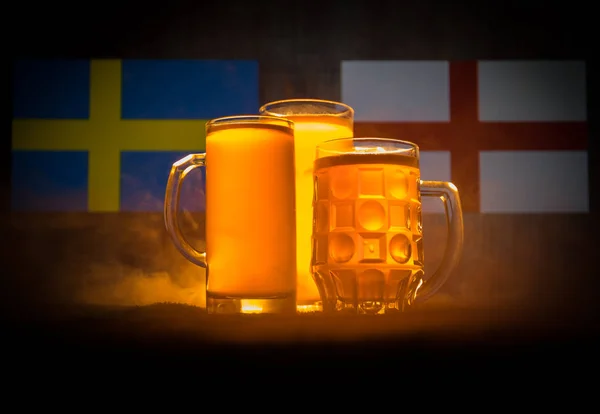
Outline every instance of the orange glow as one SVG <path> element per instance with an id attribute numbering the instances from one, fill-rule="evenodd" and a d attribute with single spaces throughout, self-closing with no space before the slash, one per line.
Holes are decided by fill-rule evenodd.
<path id="1" fill-rule="evenodd" d="M 408 287 L 410 300 L 422 283 L 421 276 L 423 272 L 422 219 L 418 186 L 420 179 L 416 158 L 400 154 L 382 153 L 376 149 L 374 153 L 361 155 L 347 154 L 322 157 L 315 163 L 317 182 L 317 197 L 315 211 L 315 270 L 332 285 L 336 286 L 336 298 L 341 306 L 352 310 L 357 302 L 361 313 L 384 313 L 389 307 L 402 311 L 403 302 L 398 303 L 398 294 Z"/>
<path id="2" fill-rule="evenodd" d="M 322 311 L 322 305 L 316 304 L 312 305 L 298 305 L 297 308 L 297 312 L 300 313 L 305 313 L 318 312 Z"/>
<path id="3" fill-rule="evenodd" d="M 271 297 L 292 297 L 296 286 L 295 263 L 295 229 L 293 225 L 295 196 L 293 154 L 294 148 L 293 133 L 291 129 L 280 124 L 260 123 L 246 124 L 240 123 L 212 127 L 206 139 L 207 164 L 206 169 L 206 248 L 209 273 L 207 284 L 207 295 L 214 297 L 232 296 L 242 298 Z M 244 310 L 261 312 L 262 307 L 251 301 L 246 301 Z"/>
<path id="4" fill-rule="evenodd" d="M 338 138 L 353 137 L 353 123 L 351 119 L 325 115 L 318 116 L 300 115 L 293 116 L 285 115 L 295 123 L 295 153 L 296 175 L 296 212 L 297 276 L 298 280 L 297 301 L 299 305 L 303 303 L 320 301 L 318 290 L 312 277 L 310 267 L 311 253 L 313 182 L 312 170 L 316 152 L 316 146 L 327 140 Z M 315 311 L 321 308 L 316 305 L 307 305 L 311 307 L 316 307 Z M 308 311 L 298 307 L 298 312 Z"/>
<path id="5" fill-rule="evenodd" d="M 254 314 L 261 313 L 263 312 L 263 308 L 260 300 L 242 300 L 241 303 L 241 313 L 246 314 Z"/>

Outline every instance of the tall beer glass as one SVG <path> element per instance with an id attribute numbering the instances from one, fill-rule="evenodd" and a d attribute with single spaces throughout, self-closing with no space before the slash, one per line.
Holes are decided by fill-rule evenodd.
<path id="1" fill-rule="evenodd" d="M 293 123 L 283 118 L 263 116 L 236 116 L 210 120 L 206 127 L 206 153 L 188 155 L 174 164 L 169 175 L 165 200 L 165 224 L 174 244 L 187 259 L 199 266 L 207 268 L 207 309 L 209 313 L 296 313 L 296 280 L 295 187 Z M 206 167 L 206 251 L 196 250 L 183 236 L 177 218 L 181 185 L 190 172 L 199 167 Z"/>
<path id="2" fill-rule="evenodd" d="M 313 182 L 312 172 L 316 146 L 324 141 L 337 138 L 353 137 L 353 124 L 354 112 L 352 108 L 342 103 L 324 100 L 308 99 L 291 99 L 287 100 L 269 102 L 260 108 L 260 114 L 265 115 L 284 117 L 293 121 L 295 126 L 294 143 L 295 150 L 296 186 L 296 220 L 297 302 L 297 310 L 301 312 L 322 311 L 322 305 L 318 287 L 314 280 L 310 268 L 311 252 Z"/>

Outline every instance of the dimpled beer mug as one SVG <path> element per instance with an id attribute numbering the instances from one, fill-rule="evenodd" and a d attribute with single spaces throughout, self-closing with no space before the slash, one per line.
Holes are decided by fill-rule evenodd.
<path id="1" fill-rule="evenodd" d="M 348 138 L 328 141 L 317 146 L 314 167 L 314 205 L 312 267 L 315 279 L 320 287 L 326 311 L 342 311 L 365 314 L 380 314 L 405 310 L 417 301 L 424 301 L 433 295 L 445 282 L 460 258 L 463 244 L 463 221 L 460 199 L 456 187 L 450 182 L 420 180 L 418 145 L 394 139 L 376 138 Z M 439 197 L 445 208 L 448 226 L 448 234 L 444 256 L 439 268 L 428 278 L 424 280 L 424 262 L 421 195 Z"/>
<path id="2" fill-rule="evenodd" d="M 298 283 L 297 298 L 298 312 L 322 311 L 322 307 L 318 288 L 313 279 L 310 268 L 311 254 L 312 210 L 313 184 L 312 171 L 315 154 L 315 146 L 327 140 L 353 136 L 353 122 L 354 112 L 352 108 L 344 104 L 325 100 L 307 99 L 291 99 L 268 103 L 260 108 L 259 112 L 264 115 L 285 117 L 293 121 L 295 126 L 296 203 L 297 261 L 297 273 Z"/>
<path id="3" fill-rule="evenodd" d="M 263 116 L 239 116 L 221 118 L 209 121 L 206 126 L 206 153 L 191 154 L 173 164 L 168 180 L 165 201 L 165 225 L 176 247 L 191 262 L 206 268 L 206 304 L 208 313 L 295 313 L 296 289 L 295 179 L 294 160 L 293 122 L 283 118 Z M 193 169 L 205 166 L 206 197 L 206 251 L 198 251 L 185 239 L 179 226 L 177 216 L 181 186 L 185 178 Z"/>

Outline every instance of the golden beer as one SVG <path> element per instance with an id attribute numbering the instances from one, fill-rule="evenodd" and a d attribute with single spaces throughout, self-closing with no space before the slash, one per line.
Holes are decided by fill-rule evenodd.
<path id="1" fill-rule="evenodd" d="M 353 137 L 353 112 L 351 108 L 339 103 L 327 101 L 297 99 L 270 103 L 261 108 L 261 113 L 270 115 L 283 116 L 294 122 L 295 130 L 296 206 L 296 230 L 297 294 L 298 312 L 320 310 L 319 303 L 321 299 L 310 268 L 311 254 L 311 248 L 313 183 L 313 165 L 317 145 L 331 139 L 349 137 Z"/>
<path id="2" fill-rule="evenodd" d="M 207 308 L 210 313 L 283 312 L 295 312 L 296 286 L 295 182 L 293 122 L 280 118 L 252 116 L 215 119 L 207 124 L 206 154 L 193 154 L 175 163 L 170 176 L 167 192 L 165 214 L 168 229 L 176 245 L 186 258 L 201 266 L 207 267 Z M 206 169 L 206 253 L 195 250 L 181 236 L 175 216 L 178 195 L 174 193 L 190 170 L 204 164 Z"/>
<path id="3" fill-rule="evenodd" d="M 293 158 L 294 150 L 292 129 L 281 125 L 240 123 L 213 127 L 209 132 L 206 141 L 206 152 L 210 158 L 206 168 L 206 239 L 207 261 L 210 265 L 210 273 L 207 283 L 207 303 L 212 297 L 243 296 L 254 297 L 293 296 L 296 279 L 291 264 L 295 263 L 295 233 L 293 224 L 295 206 Z"/>
<path id="4" fill-rule="evenodd" d="M 329 150 L 320 151 L 314 165 L 314 205 L 312 265 L 315 276 L 323 286 L 332 309 L 372 314 L 403 310 L 414 302 L 423 283 L 424 267 L 423 235 L 421 205 L 421 183 L 433 188 L 432 182 L 421 182 L 418 161 L 418 149 L 400 141 L 356 139 L 336 140 L 324 144 L 323 148 L 330 146 Z M 462 217 L 461 213 L 459 233 L 462 234 Z"/>

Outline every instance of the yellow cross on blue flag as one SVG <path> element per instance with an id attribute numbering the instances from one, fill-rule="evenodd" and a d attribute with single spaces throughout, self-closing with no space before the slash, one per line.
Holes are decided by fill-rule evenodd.
<path id="1" fill-rule="evenodd" d="M 15 64 L 13 82 L 12 163 L 12 209 L 18 211 L 78 211 L 101 212 L 132 211 L 162 211 L 165 187 L 172 163 L 191 152 L 203 151 L 205 146 L 205 124 L 207 120 L 222 116 L 256 113 L 259 106 L 258 62 L 243 60 L 22 60 Z"/>

